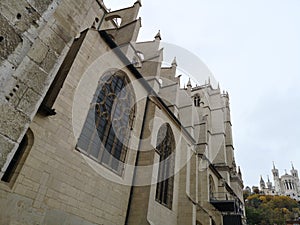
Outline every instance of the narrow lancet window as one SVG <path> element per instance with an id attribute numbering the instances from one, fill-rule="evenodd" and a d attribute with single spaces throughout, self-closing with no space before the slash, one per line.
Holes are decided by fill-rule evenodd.
<path id="1" fill-rule="evenodd" d="M 170 209 L 172 208 L 173 197 L 174 175 L 174 162 L 175 156 L 174 158 L 175 152 L 174 154 L 175 146 L 175 140 L 171 128 L 169 124 L 163 124 L 160 128 L 158 132 L 157 143 L 157 149 L 160 155 L 160 159 L 158 179 L 156 194 L 156 200 L 162 204 Z"/>

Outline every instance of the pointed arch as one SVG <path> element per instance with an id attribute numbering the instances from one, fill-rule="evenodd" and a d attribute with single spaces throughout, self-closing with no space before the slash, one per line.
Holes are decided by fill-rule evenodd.
<path id="1" fill-rule="evenodd" d="M 193 96 L 194 100 L 194 106 L 196 107 L 200 107 L 201 99 L 199 94 L 197 93 Z"/>
<path id="2" fill-rule="evenodd" d="M 174 179 L 175 155 L 175 139 L 171 128 L 169 124 L 165 122 L 160 128 L 158 132 L 157 139 L 157 144 L 156 148 L 160 156 L 160 161 L 158 175 L 158 180 L 156 192 L 156 201 L 172 210 L 173 195 Z"/>
<path id="3" fill-rule="evenodd" d="M 120 175 L 122 173 L 126 156 L 129 141 L 135 113 L 135 99 L 134 92 L 127 75 L 123 71 L 117 70 L 110 70 L 103 75 L 100 80 L 90 108 L 83 128 L 77 143 L 77 148 L 88 156 L 116 172 Z"/>
<path id="4" fill-rule="evenodd" d="M 214 179 L 213 179 L 212 175 L 209 175 L 209 195 L 211 199 L 216 197 L 215 195 L 216 191 Z"/>

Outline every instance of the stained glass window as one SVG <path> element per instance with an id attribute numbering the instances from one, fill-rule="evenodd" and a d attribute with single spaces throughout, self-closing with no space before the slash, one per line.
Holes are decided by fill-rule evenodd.
<path id="1" fill-rule="evenodd" d="M 100 79 L 97 90 L 95 94 L 77 145 L 78 149 L 102 164 L 121 174 L 124 164 L 130 136 L 130 132 L 133 124 L 134 115 L 135 111 L 134 106 L 134 94 L 128 78 L 124 72 L 120 71 L 111 71 L 104 74 Z"/>
<path id="2" fill-rule="evenodd" d="M 158 179 L 157 187 L 156 192 L 156 200 L 162 204 L 170 209 L 172 208 L 173 195 L 174 177 L 174 171 L 175 161 L 174 163 L 175 155 L 174 151 L 175 147 L 175 141 L 173 133 L 169 124 L 165 123 L 160 128 L 158 132 L 157 143 L 157 150 L 160 155 L 160 159 Z"/>

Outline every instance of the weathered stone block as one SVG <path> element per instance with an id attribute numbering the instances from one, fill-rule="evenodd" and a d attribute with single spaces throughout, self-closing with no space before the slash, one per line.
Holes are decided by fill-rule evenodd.
<path id="1" fill-rule="evenodd" d="M 0 58 L 5 59 L 11 54 L 22 41 L 21 37 L 17 34 L 14 28 L 8 23 L 7 19 L 0 15 L 0 25 L 1 23 L 0 30 Z M 1 8 L 1 4 L 0 6 Z"/>
<path id="2" fill-rule="evenodd" d="M 58 24 L 71 34 L 71 36 L 75 36 L 78 32 L 80 32 L 81 25 L 83 22 L 84 17 L 90 7 L 92 1 L 90 0 L 82 1 L 78 1 L 66 0 L 61 2 L 61 3 L 53 15 L 55 19 L 57 24 Z"/>
<path id="3" fill-rule="evenodd" d="M 24 131 L 25 127 L 29 122 L 30 120 L 28 116 L 12 107 L 11 105 L 7 104 L 3 104 L 1 105 L 0 106 L 0 116 L 1 114 L 0 121 L 0 133 L 4 136 L 5 136 L 14 141 L 17 142 L 19 138 Z"/>
<path id="4" fill-rule="evenodd" d="M 38 23 L 37 22 L 40 17 L 40 16 L 36 11 L 27 1 L 23 0 L 1 0 L 0 5 L 1 12 L 6 19 L 11 22 L 14 26 L 20 33 L 25 31 L 32 26 L 38 27 Z"/>
<path id="5" fill-rule="evenodd" d="M 34 9 L 41 15 L 47 10 L 49 6 L 54 0 L 28 0 L 29 4 L 31 4 Z"/>
<path id="6" fill-rule="evenodd" d="M 37 107 L 37 103 L 42 97 L 42 96 L 38 94 L 30 88 L 25 92 L 25 93 L 22 98 L 21 98 L 19 103 L 17 109 L 23 112 L 27 115 L 30 115 L 35 112 Z"/>
<path id="7" fill-rule="evenodd" d="M 12 150 L 16 143 L 1 135 L 0 136 L 0 167 L 2 167 L 6 161 L 8 153 Z"/>
<path id="8" fill-rule="evenodd" d="M 60 55 L 61 54 L 63 50 L 66 45 L 66 44 L 63 39 L 48 26 L 47 25 L 43 31 L 42 31 L 40 35 L 40 39 L 50 48 L 54 50 L 56 53 Z"/>
<path id="9" fill-rule="evenodd" d="M 22 41 L 8 57 L 8 61 L 13 64 L 16 69 L 18 66 L 22 61 L 27 54 L 30 49 L 32 45 L 32 43 L 28 37 L 22 34 L 21 37 Z"/>
<path id="10" fill-rule="evenodd" d="M 4 88 L 6 85 L 7 80 L 11 77 L 9 76 L 14 73 L 15 69 L 14 65 L 5 60 L 0 64 L 0 95 L 1 97 L 4 92 Z"/>
<path id="11" fill-rule="evenodd" d="M 60 25 L 56 23 L 54 23 L 51 25 L 51 29 L 63 39 L 65 43 L 69 43 L 72 40 L 73 36 L 69 34 L 71 33 Z"/>
<path id="12" fill-rule="evenodd" d="M 54 66 L 57 62 L 58 57 L 57 56 L 52 50 L 49 50 L 46 55 L 46 56 L 40 65 L 43 70 L 44 70 L 49 73 L 50 73 L 50 72 L 53 68 Z"/>
<path id="13" fill-rule="evenodd" d="M 14 75 L 14 77 L 31 88 L 38 93 L 42 95 L 45 91 L 46 87 L 48 86 L 50 81 L 46 73 L 34 62 L 29 58 L 25 57 L 23 61 L 19 67 Z"/>
<path id="14" fill-rule="evenodd" d="M 4 102 L 6 102 L 13 106 L 15 108 L 16 108 L 25 92 L 28 88 L 26 84 L 24 84 L 13 77 L 6 82 L 5 83 L 3 88 L 2 91 L 3 96 L 1 96 Z"/>
<path id="15" fill-rule="evenodd" d="M 31 59 L 38 63 L 41 63 L 45 58 L 47 54 L 49 49 L 48 48 L 40 39 L 37 39 L 30 50 L 29 49 L 28 55 Z"/>

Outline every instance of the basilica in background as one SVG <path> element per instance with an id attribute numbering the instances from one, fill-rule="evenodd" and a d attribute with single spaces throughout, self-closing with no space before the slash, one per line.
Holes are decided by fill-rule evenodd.
<path id="1" fill-rule="evenodd" d="M 142 3 L 138 0 L 132 6 L 114 11 L 109 11 L 101 0 L 12 0 L 0 2 L 0 169 L 0 224 L 7 225 L 188 225 L 237 225 L 246 224 L 243 195 L 243 182 L 241 172 L 235 161 L 230 112 L 229 95 L 210 83 L 208 74 L 201 74 L 208 79 L 202 85 L 186 81 L 186 85 L 181 85 L 182 79 L 176 72 L 179 61 L 174 57 L 167 66 L 163 61 L 164 50 L 160 47 L 162 37 L 159 31 L 151 41 L 137 42 L 142 19 L 137 16 Z M 182 28 L 173 26 L 176 31 L 187 32 Z M 284 187 L 278 182 L 279 191 Z"/>
<path id="2" fill-rule="evenodd" d="M 262 177 L 260 179 L 260 190 L 263 194 L 268 195 L 281 195 L 288 196 L 298 201 L 300 201 L 300 184 L 298 175 L 298 171 L 296 169 L 295 170 L 293 165 L 292 164 L 292 169 L 290 170 L 291 174 L 288 174 L 285 170 L 285 174 L 280 177 L 278 169 L 273 164 L 273 168 L 272 170 L 274 182 L 274 187 L 269 179 L 269 176 L 266 184 Z"/>

